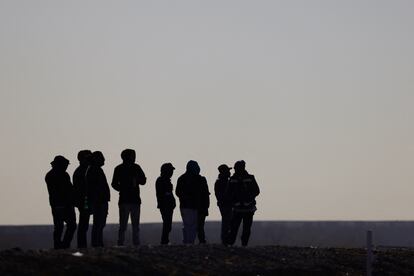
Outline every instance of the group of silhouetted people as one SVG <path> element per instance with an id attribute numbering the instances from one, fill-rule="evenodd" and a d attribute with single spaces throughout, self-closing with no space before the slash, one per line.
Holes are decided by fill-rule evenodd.
<path id="1" fill-rule="evenodd" d="M 108 203 L 110 199 L 110 190 L 106 176 L 102 168 L 105 162 L 104 155 L 99 151 L 82 150 L 78 154 L 79 165 L 73 173 L 73 186 L 67 171 L 69 160 L 58 154 L 51 163 L 52 169 L 47 173 L 45 178 L 49 194 L 49 200 L 52 211 L 54 226 L 53 240 L 55 249 L 62 249 L 69 248 L 77 227 L 77 248 L 87 248 L 87 234 L 91 215 L 92 220 L 91 243 L 92 247 L 103 247 L 103 230 L 105 226 L 108 213 Z M 231 245 L 235 243 L 239 227 L 243 220 L 243 227 L 241 241 L 243 246 L 247 246 L 256 206 L 255 198 L 259 195 L 260 191 L 254 176 L 247 173 L 244 161 L 237 161 L 234 166 L 234 174 L 231 175 L 231 168 L 224 164 L 218 167 L 219 175 L 214 187 L 215 194 L 222 218 L 221 231 L 221 240 L 223 245 Z M 179 200 L 181 217 L 183 222 L 183 244 L 194 244 L 197 236 L 200 244 L 206 243 L 204 226 L 210 204 L 210 194 L 206 178 L 200 174 L 200 167 L 196 161 L 191 160 L 187 164 L 185 173 L 178 178 L 175 193 Z M 111 184 L 112 188 L 119 193 L 119 219 L 118 246 L 123 246 L 129 217 L 131 217 L 133 245 L 137 247 L 140 243 L 139 231 L 141 204 L 140 185 L 145 185 L 147 180 L 144 171 L 136 162 L 136 152 L 130 148 L 121 152 L 122 163 L 115 168 Z M 156 182 L 156 189 L 157 207 L 160 211 L 163 222 L 161 240 L 162 245 L 169 245 L 169 235 L 171 231 L 173 214 L 176 205 L 171 178 L 175 169 L 171 163 L 166 163 L 161 166 L 161 173 Z M 79 210 L 79 220 L 77 225 L 75 207 Z M 62 234 L 66 222 L 66 232 Z"/>

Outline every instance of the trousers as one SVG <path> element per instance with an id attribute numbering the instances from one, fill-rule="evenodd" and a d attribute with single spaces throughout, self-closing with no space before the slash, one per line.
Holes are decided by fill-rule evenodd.
<path id="1" fill-rule="evenodd" d="M 221 215 L 222 218 L 221 223 L 221 240 L 223 244 L 225 244 L 231 228 L 232 208 L 231 206 L 219 206 L 219 208 Z"/>
<path id="2" fill-rule="evenodd" d="M 198 214 L 197 223 L 197 233 L 198 239 L 200 244 L 205 244 L 206 242 L 205 232 L 204 227 L 205 225 L 206 215 L 203 215 L 205 214 L 199 212 Z"/>
<path id="3" fill-rule="evenodd" d="M 254 212 L 239 212 L 233 211 L 231 222 L 231 227 L 229 236 L 228 240 L 228 244 L 232 245 L 235 243 L 237 236 L 238 230 L 242 221 L 243 221 L 243 225 L 241 239 L 242 246 L 247 246 L 250 236 L 253 219 Z"/>
<path id="4" fill-rule="evenodd" d="M 165 208 L 161 208 L 160 211 L 162 217 L 163 225 L 161 239 L 161 244 L 168 244 L 169 242 L 169 235 L 171 231 L 172 227 L 172 223 L 173 213 L 174 209 L 168 208 L 170 209 Z"/>
<path id="5" fill-rule="evenodd" d="M 140 217 L 140 204 L 132 204 L 124 203 L 119 205 L 119 224 L 118 241 L 118 245 L 120 246 L 124 245 L 125 239 L 125 233 L 127 229 L 129 217 L 131 217 L 132 231 L 133 244 L 137 247 L 140 243 L 139 231 Z"/>
<path id="6" fill-rule="evenodd" d="M 79 219 L 77 233 L 77 244 L 78 248 L 87 248 L 87 234 L 89 226 L 90 216 L 90 211 L 83 208 L 78 208 L 79 212 Z"/>
<path id="7" fill-rule="evenodd" d="M 183 222 L 183 243 L 186 244 L 194 244 L 195 239 L 197 234 L 198 213 L 198 209 L 180 208 L 182 218 Z"/>
<path id="8" fill-rule="evenodd" d="M 106 202 L 93 206 L 92 211 L 93 219 L 93 223 L 91 237 L 91 241 L 92 247 L 104 247 L 103 236 L 103 230 L 106 225 L 106 221 L 108 213 L 108 202 Z"/>
<path id="9" fill-rule="evenodd" d="M 54 249 L 63 249 L 70 248 L 71 242 L 73 238 L 76 227 L 76 214 L 73 206 L 67 206 L 65 207 L 52 207 L 52 211 L 54 227 L 53 237 L 54 245 Z M 62 239 L 63 232 L 65 222 L 66 224 L 66 230 Z"/>

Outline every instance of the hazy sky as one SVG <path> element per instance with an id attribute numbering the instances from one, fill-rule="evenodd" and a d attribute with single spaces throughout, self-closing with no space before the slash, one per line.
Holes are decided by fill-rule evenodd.
<path id="1" fill-rule="evenodd" d="M 211 1 L 116 1 L 0 0 L 0 120 L 1 132 L 0 155 L 0 224 L 43 224 L 52 222 L 44 176 L 54 155 L 62 154 L 71 160 L 70 175 L 77 166 L 76 155 L 79 149 L 102 150 L 107 160 L 104 169 L 110 182 L 115 165 L 120 163 L 120 151 L 127 147 L 136 149 L 139 162 L 147 174 L 148 182 L 141 190 L 143 202 L 141 218 L 143 222 L 162 221 L 156 206 L 154 183 L 163 162 L 172 162 L 176 168 L 173 184 L 183 171 L 188 160 L 197 160 L 213 191 L 218 165 L 246 159 L 248 171 L 256 176 L 262 192 L 258 199 L 257 220 L 348 220 L 414 219 L 414 0 L 361 0 Z M 112 189 L 109 222 L 118 222 L 117 195 Z M 209 220 L 220 219 L 213 195 Z M 173 220 L 181 220 L 177 209 Z"/>

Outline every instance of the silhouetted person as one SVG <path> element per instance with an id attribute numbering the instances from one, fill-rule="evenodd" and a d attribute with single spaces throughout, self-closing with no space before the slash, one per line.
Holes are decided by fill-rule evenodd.
<path id="1" fill-rule="evenodd" d="M 131 216 L 133 243 L 137 247 L 140 243 L 139 234 L 140 212 L 141 199 L 140 196 L 140 189 L 139 185 L 144 185 L 146 182 L 146 177 L 143 171 L 139 165 L 135 163 L 136 155 L 135 151 L 131 149 L 125 149 L 121 154 L 121 156 L 123 163 L 117 166 L 114 170 L 113 178 L 111 186 L 117 191 L 119 192 L 119 219 L 120 227 L 119 225 L 118 245 L 120 246 L 124 245 L 125 237 L 125 232 L 127 228 L 129 216 Z"/>
<path id="2" fill-rule="evenodd" d="M 206 179 L 200 175 L 200 167 L 196 161 L 191 160 L 187 163 L 186 172 L 178 178 L 176 190 L 176 195 L 178 196 L 180 203 L 180 209 L 183 222 L 183 240 L 184 244 L 193 244 L 195 240 L 197 234 L 198 218 L 198 212 L 200 208 L 200 200 L 203 187 L 204 183 L 207 183 Z"/>
<path id="3" fill-rule="evenodd" d="M 107 180 L 104 172 L 102 168 L 105 162 L 105 159 L 101 151 L 96 151 L 92 153 L 91 163 L 87 170 L 86 174 L 87 190 L 88 206 L 93 216 L 93 223 L 91 237 L 91 243 L 93 247 L 104 247 L 103 238 L 103 230 L 105 226 L 108 213 L 108 203 L 110 200 L 110 192 Z"/>
<path id="4" fill-rule="evenodd" d="M 231 228 L 228 240 L 228 244 L 233 245 L 236 239 L 238 230 L 241 223 L 243 220 L 243 227 L 241 239 L 242 246 L 247 246 L 249 240 L 251 228 L 255 211 L 257 210 L 255 198 L 259 195 L 260 191 L 254 176 L 249 174 L 246 170 L 244 161 L 236 161 L 234 168 L 235 172 L 230 179 L 228 194 L 232 202 L 233 212 L 231 222 Z"/>
<path id="5" fill-rule="evenodd" d="M 175 169 L 171 163 L 166 163 L 161 166 L 161 175 L 157 178 L 156 183 L 157 208 L 159 208 L 163 221 L 163 225 L 161 239 L 161 244 L 164 245 L 169 244 L 169 233 L 171 232 L 173 213 L 176 203 L 173 193 L 173 186 L 171 182 L 171 178 Z"/>
<path id="6" fill-rule="evenodd" d="M 73 177 L 74 195 L 74 199 L 75 205 L 78 209 L 79 213 L 79 218 L 77 234 L 77 244 L 78 248 L 87 248 L 87 232 L 89 227 L 90 213 L 87 196 L 86 176 L 86 172 L 90 164 L 92 153 L 90 150 L 81 150 L 78 154 L 79 165 L 74 172 Z"/>
<path id="7" fill-rule="evenodd" d="M 231 175 L 231 168 L 224 164 L 218 167 L 219 173 L 217 181 L 216 179 L 214 190 L 215 190 L 215 194 L 222 219 L 221 222 L 221 238 L 222 244 L 226 244 L 226 240 L 229 234 L 231 222 L 232 212 L 232 204 L 230 199 L 227 195 L 228 195 L 229 183 L 229 179 Z"/>
<path id="8" fill-rule="evenodd" d="M 51 163 L 52 168 L 46 175 L 45 179 L 49 195 L 49 201 L 52 211 L 54 227 L 53 239 L 55 249 L 64 249 L 69 248 L 76 228 L 76 216 L 73 204 L 73 187 L 69 175 L 66 171 L 70 161 L 63 156 L 57 155 Z M 66 223 L 66 230 L 62 241 L 62 235 L 64 227 L 64 223 Z"/>
<path id="9" fill-rule="evenodd" d="M 197 225 L 197 229 L 198 239 L 200 244 L 205 244 L 206 242 L 205 231 L 204 229 L 206 217 L 209 215 L 208 210 L 208 209 L 210 205 L 210 197 L 209 199 L 210 193 L 208 187 L 207 182 L 204 177 L 204 179 L 199 183 L 201 184 L 201 188 L 198 213 Z"/>

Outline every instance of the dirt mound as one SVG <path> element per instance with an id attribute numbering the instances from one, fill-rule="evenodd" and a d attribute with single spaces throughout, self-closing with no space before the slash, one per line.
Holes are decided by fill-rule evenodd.
<path id="1" fill-rule="evenodd" d="M 0 251 L 0 275 L 111 275 L 254 275 L 365 275 L 365 254 L 364 249 L 312 248 L 265 246 L 246 248 L 233 247 L 229 248 L 217 245 L 195 246 L 178 246 L 142 246 L 138 248 L 117 248 L 89 249 L 82 251 L 82 256 L 74 256 L 73 253 L 77 250 L 49 250 L 23 251 L 19 249 Z M 390 249 L 376 252 L 374 275 L 414 275 L 414 250 Z"/>

